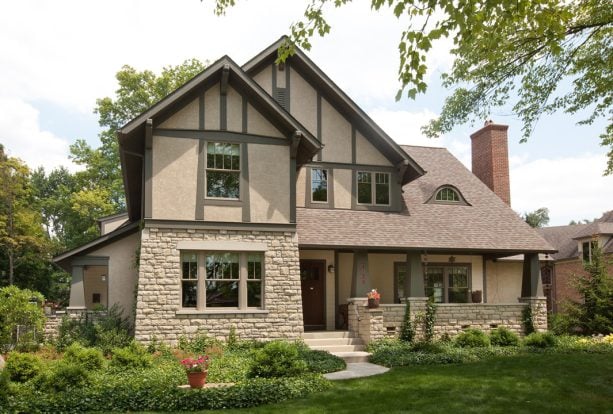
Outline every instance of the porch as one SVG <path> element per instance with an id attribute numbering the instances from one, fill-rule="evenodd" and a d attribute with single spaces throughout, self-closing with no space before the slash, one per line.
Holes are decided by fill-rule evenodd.
<path id="1" fill-rule="evenodd" d="M 400 252 L 322 250 L 300 250 L 303 311 L 305 331 L 347 329 L 361 338 L 365 343 L 387 336 L 398 335 L 404 317 L 406 300 L 410 302 L 410 312 L 418 338 L 423 334 L 422 320 L 426 309 L 427 297 L 432 297 L 437 304 L 434 327 L 436 337 L 446 334 L 452 336 L 469 327 L 488 331 L 499 326 L 505 326 L 519 334 L 523 334 L 522 313 L 527 306 L 531 308 L 535 326 L 539 331 L 547 328 L 546 301 L 542 294 L 538 254 L 526 253 L 523 261 L 511 262 L 498 261 L 495 254 L 470 254 L 459 252 L 428 254 L 418 251 Z M 381 295 L 379 308 L 371 309 L 367 307 L 366 293 L 375 287 Z"/>

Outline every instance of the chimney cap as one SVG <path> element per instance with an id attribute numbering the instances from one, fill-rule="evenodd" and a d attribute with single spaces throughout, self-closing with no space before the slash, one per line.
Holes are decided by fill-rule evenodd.
<path id="1" fill-rule="evenodd" d="M 476 137 L 489 130 L 496 130 L 507 131 L 509 127 L 508 125 L 501 124 L 497 124 L 492 121 L 491 119 L 485 121 L 484 126 L 470 135 L 470 138 L 473 139 Z"/>

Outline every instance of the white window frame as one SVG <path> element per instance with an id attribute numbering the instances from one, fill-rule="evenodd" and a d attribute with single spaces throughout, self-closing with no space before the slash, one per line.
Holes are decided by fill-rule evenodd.
<path id="1" fill-rule="evenodd" d="M 265 301 L 264 291 L 265 277 L 265 252 L 248 250 L 247 251 L 213 250 L 180 250 L 180 283 L 179 310 L 190 310 L 216 312 L 236 312 L 252 310 L 263 310 Z M 206 307 L 206 296 L 207 292 L 206 287 L 207 278 L 206 269 L 206 260 L 207 256 L 225 254 L 225 253 L 236 254 L 239 256 L 239 279 L 209 279 L 212 281 L 238 281 L 239 285 L 238 298 L 238 307 Z M 197 260 L 197 303 L 196 307 L 183 307 L 183 281 L 192 279 L 183 279 L 183 254 L 196 254 Z M 248 289 L 247 284 L 259 280 L 260 283 L 261 302 L 259 306 L 253 307 L 248 306 Z M 250 255 L 260 255 L 261 273 L 260 279 L 250 279 L 248 273 L 248 269 L 249 265 L 248 260 Z"/>
<path id="2" fill-rule="evenodd" d="M 205 144 L 205 158 L 204 163 L 205 171 L 204 184 L 205 188 L 204 194 L 206 199 L 217 200 L 223 200 L 240 201 L 241 197 L 241 184 L 242 152 L 242 148 L 240 143 L 225 142 L 219 141 L 206 141 Z M 208 168 L 208 159 L 209 155 L 208 150 L 208 144 L 221 144 L 234 145 L 238 146 L 239 162 L 239 170 L 230 169 Z M 218 172 L 233 173 L 238 173 L 238 197 L 235 198 L 231 197 L 217 197 L 208 195 L 208 171 Z"/>
<path id="3" fill-rule="evenodd" d="M 310 170 L 310 197 L 311 203 L 324 204 L 328 204 L 329 202 L 329 179 L 330 175 L 329 173 L 329 169 L 316 167 L 312 167 Z M 325 171 L 326 173 L 326 180 L 325 178 L 326 186 L 326 200 L 324 201 L 317 201 L 313 200 L 313 179 L 314 175 L 312 171 L 317 170 Z"/>
<path id="4" fill-rule="evenodd" d="M 356 192 L 355 196 L 357 205 L 374 206 L 391 206 L 391 173 L 387 172 L 375 171 L 356 171 Z M 370 187 L 371 185 L 371 203 L 363 203 L 359 201 L 359 175 L 365 173 L 370 174 L 371 178 Z M 387 186 L 388 184 L 388 203 L 382 204 L 376 202 L 376 182 L 377 174 L 387 175 L 388 179 Z"/>
<path id="5" fill-rule="evenodd" d="M 583 241 L 581 243 L 582 261 L 588 263 L 592 264 L 592 253 L 594 248 L 599 246 L 599 242 L 598 240 L 590 239 L 591 240 Z M 588 252 L 587 254 L 588 258 L 586 261 L 585 257 L 585 253 L 584 249 L 587 244 L 588 248 Z"/>

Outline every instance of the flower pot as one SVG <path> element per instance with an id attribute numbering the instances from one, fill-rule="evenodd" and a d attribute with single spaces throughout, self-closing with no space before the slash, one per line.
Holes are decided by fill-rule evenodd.
<path id="1" fill-rule="evenodd" d="M 377 308 L 379 307 L 379 303 L 380 299 L 369 298 L 368 301 L 368 308 Z"/>
<path id="2" fill-rule="evenodd" d="M 188 379 L 189 384 L 191 388 L 203 388 L 206 382 L 207 373 L 209 373 L 206 371 L 204 372 L 189 372 L 187 373 Z"/>
<path id="3" fill-rule="evenodd" d="M 473 303 L 481 303 L 482 301 L 482 291 L 478 290 L 471 292 L 471 298 Z"/>

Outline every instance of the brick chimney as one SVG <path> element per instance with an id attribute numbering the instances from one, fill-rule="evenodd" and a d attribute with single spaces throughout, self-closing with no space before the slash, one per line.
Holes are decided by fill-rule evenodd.
<path id="1" fill-rule="evenodd" d="M 471 135 L 472 147 L 472 172 L 508 205 L 511 206 L 510 197 L 510 189 L 507 133 L 508 125 L 495 124 L 492 120 L 487 120 L 482 128 Z"/>

